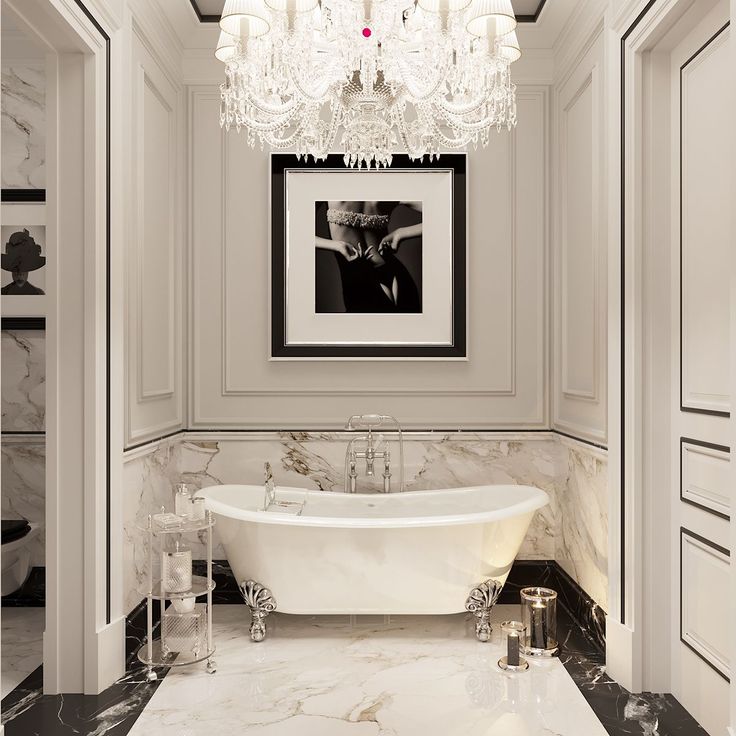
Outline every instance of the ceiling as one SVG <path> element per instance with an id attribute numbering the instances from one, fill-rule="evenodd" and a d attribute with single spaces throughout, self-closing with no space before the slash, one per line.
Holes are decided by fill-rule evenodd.
<path id="1" fill-rule="evenodd" d="M 216 22 L 218 21 L 226 0 L 190 0 L 190 1 L 201 22 Z M 519 22 L 535 22 L 542 8 L 545 4 L 546 0 L 511 0 Z"/>

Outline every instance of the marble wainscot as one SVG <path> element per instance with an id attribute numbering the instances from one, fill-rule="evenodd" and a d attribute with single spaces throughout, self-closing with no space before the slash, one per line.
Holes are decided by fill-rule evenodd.
<path id="1" fill-rule="evenodd" d="M 0 344 L 2 352 L 2 432 L 43 432 L 45 428 L 45 332 L 41 330 L 2 330 Z"/>
<path id="2" fill-rule="evenodd" d="M 2 167 L 2 188 L 45 189 L 45 179 L 45 94 L 46 86 L 44 61 L 5 61 L 2 66 L 2 136 L 3 144 Z"/>
<path id="3" fill-rule="evenodd" d="M 45 556 L 43 526 L 45 517 L 45 331 L 27 330 L 5 330 L 1 332 L 2 366 L 2 429 L 3 433 L 2 452 L 2 519 L 24 518 L 42 525 L 42 532 L 36 536 L 30 544 L 32 566 L 45 566 Z"/>
<path id="4" fill-rule="evenodd" d="M 12 435 L 4 434 L 2 442 L 1 454 L 2 490 L 2 519 L 17 519 L 24 518 L 30 522 L 38 522 L 41 526 L 41 533 L 37 534 L 29 544 L 32 567 L 45 567 L 45 536 L 44 532 L 45 518 L 45 437 L 41 435 Z"/>
<path id="5" fill-rule="evenodd" d="M 195 489 L 217 484 L 262 484 L 264 461 L 271 461 L 277 485 L 303 487 L 329 492 L 342 490 L 345 449 L 351 435 L 344 433 L 268 432 L 197 433 L 190 432 L 130 451 L 126 456 L 125 473 L 124 533 L 126 538 L 124 567 L 126 611 L 130 611 L 142 600 L 139 591 L 145 572 L 142 538 L 135 525 L 164 506 L 172 508 L 175 484 L 185 482 Z M 593 451 L 601 464 L 595 477 L 597 482 L 605 482 L 605 462 L 601 452 L 580 443 L 563 444 L 560 437 L 551 433 L 406 433 L 405 440 L 406 490 L 453 488 L 492 484 L 537 486 L 550 495 L 550 504 L 536 514 L 519 554 L 519 560 L 555 560 L 557 555 L 577 562 L 570 573 L 581 586 L 583 578 L 593 591 L 607 590 L 605 555 L 607 538 L 578 541 L 571 549 L 563 538 L 562 510 L 569 492 L 571 473 L 570 453 L 573 449 L 583 457 Z M 584 475 L 576 475 L 575 486 L 584 492 L 586 481 Z M 224 559 L 224 549 L 216 543 L 214 553 L 215 559 Z M 591 526 L 582 533 L 598 534 L 602 528 Z M 586 559 L 591 549 L 604 555 Z M 204 557 L 203 550 L 194 549 L 194 557 Z M 363 491 L 365 478 L 360 477 L 358 489 Z M 597 492 L 605 499 L 605 486 Z M 596 602 L 604 607 L 603 597 Z"/>

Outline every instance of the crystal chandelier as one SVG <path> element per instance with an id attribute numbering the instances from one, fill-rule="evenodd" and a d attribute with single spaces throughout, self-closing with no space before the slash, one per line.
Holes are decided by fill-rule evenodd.
<path id="1" fill-rule="evenodd" d="M 220 23 L 222 29 L 215 56 L 225 64 L 225 81 L 221 86 L 221 126 L 247 129 L 248 143 L 295 151 L 298 156 L 322 160 L 334 150 L 339 136 L 346 166 L 390 166 L 393 152 L 404 150 L 411 159 L 439 156 L 439 152 L 488 143 L 491 127 L 511 129 L 516 123 L 515 85 L 511 81 L 510 66 L 521 54 L 515 31 L 516 21 L 510 0 L 227 0 Z"/>

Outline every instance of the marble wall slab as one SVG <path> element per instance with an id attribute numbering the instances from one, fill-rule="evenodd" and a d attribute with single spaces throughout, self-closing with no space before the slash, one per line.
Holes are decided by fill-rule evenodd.
<path id="1" fill-rule="evenodd" d="M 41 532 L 30 542 L 31 566 L 45 566 L 45 438 L 41 436 L 28 437 L 16 436 L 4 436 L 1 451 L 2 492 L 1 497 L 2 519 L 24 519 L 41 524 Z"/>
<path id="2" fill-rule="evenodd" d="M 462 487 L 480 484 L 536 485 L 549 493 L 551 504 L 536 515 L 520 553 L 521 559 L 555 559 L 559 553 L 577 581 L 594 589 L 587 592 L 603 605 L 606 591 L 605 554 L 602 559 L 597 554 L 607 549 L 607 540 L 586 539 L 584 535 L 605 533 L 605 526 L 589 524 L 577 538 L 569 531 L 564 535 L 563 509 L 568 509 L 569 487 L 577 500 L 587 497 L 585 489 L 590 477 L 598 484 L 605 479 L 604 467 L 596 465 L 597 472 L 587 475 L 579 468 L 590 462 L 586 445 L 564 445 L 556 435 L 544 433 L 523 433 L 515 434 L 437 433 L 408 434 L 405 444 L 406 490 Z M 125 605 L 128 612 L 140 602 L 139 586 L 144 582 L 145 569 L 142 536 L 135 526 L 162 506 L 172 508 L 174 485 L 183 481 L 195 489 L 219 483 L 263 483 L 263 462 L 271 462 L 278 485 L 305 487 L 329 492 L 342 490 L 344 457 L 348 437 L 343 433 L 268 432 L 220 434 L 190 433 L 129 453 L 125 464 Z M 597 500 L 605 496 L 605 483 L 593 493 Z M 224 558 L 224 551 L 216 543 L 214 557 Z M 203 556 L 203 546 L 193 549 L 195 559 Z M 360 490 L 371 490 L 362 477 Z M 577 462 L 570 461 L 574 451 Z"/>
<path id="3" fill-rule="evenodd" d="M 16 62 L 3 60 L 2 69 L 2 188 L 27 188 L 42 189 L 46 188 L 45 159 L 46 155 L 45 66 L 43 61 L 24 60 Z"/>
<path id="4" fill-rule="evenodd" d="M 41 330 L 4 330 L 1 334 L 0 343 L 2 354 L 2 432 L 18 432 L 43 431 L 45 427 L 45 332 Z"/>
<path id="5" fill-rule="evenodd" d="M 608 611 L 608 506 L 607 453 L 563 439 L 559 442 L 567 454 L 567 481 L 565 491 L 558 499 L 560 523 L 554 558 L 563 568 L 604 610 Z"/>
<path id="6" fill-rule="evenodd" d="M 1 332 L 0 343 L 2 354 L 2 388 L 1 392 L 3 441 L 2 446 L 2 492 L 1 497 L 2 519 L 22 518 L 41 524 L 42 532 L 31 542 L 32 566 L 45 566 L 45 549 L 43 528 L 45 524 L 45 390 L 45 332 L 32 330 L 5 331 Z"/>

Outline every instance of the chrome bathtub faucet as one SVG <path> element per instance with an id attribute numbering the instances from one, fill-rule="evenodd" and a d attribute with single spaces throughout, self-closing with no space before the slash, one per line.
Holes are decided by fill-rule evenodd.
<path id="1" fill-rule="evenodd" d="M 276 493 L 272 470 L 270 462 L 265 462 L 264 469 L 265 482 L 264 493 L 264 505 L 263 510 L 267 511 L 270 505 L 275 502 Z"/>
<path id="2" fill-rule="evenodd" d="M 398 421 L 393 416 L 373 414 L 369 415 L 353 415 L 346 424 L 346 431 L 351 432 L 365 431 L 352 438 L 348 444 L 345 457 L 345 492 L 355 494 L 358 474 L 358 460 L 365 460 L 365 475 L 370 478 L 375 476 L 375 460 L 383 461 L 383 493 L 390 493 L 392 476 L 391 467 L 391 454 L 382 434 L 375 438 L 374 431 L 383 428 L 387 425 L 391 431 L 397 432 L 399 447 L 399 491 L 404 491 L 403 444 L 403 438 L 402 429 Z"/>

